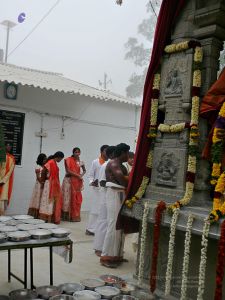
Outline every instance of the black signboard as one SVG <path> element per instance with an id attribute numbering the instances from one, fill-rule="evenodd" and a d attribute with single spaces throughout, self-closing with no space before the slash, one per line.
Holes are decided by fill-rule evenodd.
<path id="1" fill-rule="evenodd" d="M 17 165 L 21 165 L 22 153 L 23 137 L 24 127 L 25 114 L 24 113 L 16 112 L 12 111 L 0 110 L 0 121 L 2 125 L 4 134 L 4 137 L 5 143 L 10 143 L 12 146 L 12 153 L 16 159 L 16 163 Z"/>

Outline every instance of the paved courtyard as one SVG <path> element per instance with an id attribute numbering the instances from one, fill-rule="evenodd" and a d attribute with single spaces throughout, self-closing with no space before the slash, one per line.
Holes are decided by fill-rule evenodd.
<path id="1" fill-rule="evenodd" d="M 71 234 L 70 236 L 74 243 L 73 248 L 73 261 L 69 264 L 65 263 L 64 259 L 57 254 L 54 254 L 54 285 L 69 282 L 75 282 L 79 283 L 81 279 L 97 277 L 104 274 L 111 274 L 119 276 L 131 277 L 135 270 L 135 263 L 136 255 L 133 251 L 131 243 L 131 235 L 126 236 L 124 257 L 130 261 L 124 263 L 116 269 L 109 269 L 100 265 L 99 259 L 95 254 L 93 250 L 93 237 L 87 236 L 85 234 L 85 229 L 87 221 L 87 213 L 82 213 L 82 222 L 76 223 L 62 222 L 60 226 L 71 230 Z M 43 248 L 39 249 L 34 249 L 34 283 L 36 286 L 47 285 L 49 284 L 49 252 L 47 248 Z M 7 295 L 11 290 L 23 288 L 22 284 L 12 278 L 11 283 L 7 282 L 7 251 L 0 251 L 0 294 L 4 294 Z M 12 253 L 12 270 L 16 275 L 23 276 L 23 251 L 19 250 L 14 250 Z M 28 266 L 28 272 L 29 270 L 29 264 Z"/>

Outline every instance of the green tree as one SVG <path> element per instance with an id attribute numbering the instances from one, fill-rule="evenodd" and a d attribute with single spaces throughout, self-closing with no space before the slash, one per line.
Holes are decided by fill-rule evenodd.
<path id="1" fill-rule="evenodd" d="M 134 37 L 130 37 L 125 44 L 126 53 L 124 58 L 133 62 L 137 70 L 137 71 L 133 72 L 129 80 L 129 84 L 126 88 L 126 93 L 128 97 L 132 98 L 136 98 L 141 96 L 143 92 L 143 88 L 151 53 L 151 48 L 155 29 L 157 18 L 158 11 L 162 0 L 151 0 L 153 1 L 148 0 L 146 6 L 147 18 L 143 19 L 143 20 L 138 26 L 137 32 L 138 38 Z"/>
<path id="2" fill-rule="evenodd" d="M 4 138 L 3 128 L 0 121 L 0 163 L 5 161 L 6 159 L 5 145 Z"/>

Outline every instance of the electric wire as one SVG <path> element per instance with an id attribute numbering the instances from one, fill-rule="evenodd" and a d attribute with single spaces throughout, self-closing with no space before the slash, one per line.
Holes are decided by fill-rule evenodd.
<path id="1" fill-rule="evenodd" d="M 24 38 L 13 50 L 11 50 L 7 57 L 7 58 L 15 52 L 28 37 L 36 30 L 39 26 L 48 16 L 61 1 L 62 0 L 57 0 L 56 2 L 48 11 L 41 19 L 32 29 Z"/>
<path id="2" fill-rule="evenodd" d="M 155 15 L 156 19 L 157 19 L 158 16 L 157 15 L 153 5 L 151 1 L 151 0 L 149 2 L 152 10 Z"/>

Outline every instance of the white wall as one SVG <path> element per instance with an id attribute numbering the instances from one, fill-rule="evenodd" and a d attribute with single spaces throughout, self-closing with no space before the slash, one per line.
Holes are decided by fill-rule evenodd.
<path id="1" fill-rule="evenodd" d="M 18 86 L 18 97 L 16 101 L 12 100 L 4 99 L 3 86 L 1 82 L 0 87 L 0 109 L 17 111 L 25 113 L 25 121 L 22 160 L 22 166 L 16 166 L 13 194 L 10 207 L 7 213 L 26 213 L 35 179 L 34 169 L 37 156 L 40 151 L 40 138 L 35 136 L 35 132 L 40 131 L 42 119 L 43 117 L 43 129 L 47 133 L 47 137 L 43 138 L 42 147 L 42 151 L 48 155 L 52 154 L 57 151 L 63 151 L 65 156 L 69 156 L 73 147 L 77 146 L 81 148 L 81 158 L 86 164 L 87 171 L 90 167 L 91 161 L 99 155 L 99 149 L 102 144 L 114 145 L 123 142 L 128 143 L 133 151 L 135 146 L 135 138 L 137 134 L 135 129 L 139 124 L 140 109 L 132 105 L 110 101 L 106 102 L 88 97 L 76 95 L 71 95 L 22 86 Z M 82 210 L 88 210 L 91 199 L 90 191 L 87 182 L 87 176 L 85 176 L 85 188 L 83 194 L 83 201 Z M 62 140 L 60 135 L 63 122 L 62 117 L 67 117 L 64 123 L 65 138 Z M 62 181 L 64 174 L 64 166 L 62 161 L 59 165 L 60 169 L 60 176 Z"/>

